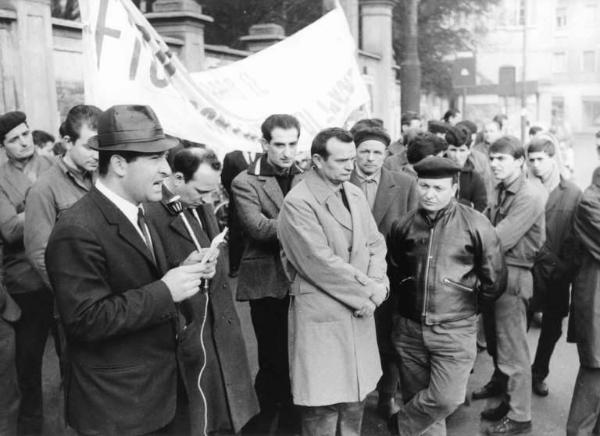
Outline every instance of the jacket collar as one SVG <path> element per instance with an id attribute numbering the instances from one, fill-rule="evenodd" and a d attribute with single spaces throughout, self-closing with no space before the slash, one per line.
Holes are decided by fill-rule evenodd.
<path id="1" fill-rule="evenodd" d="M 255 159 L 249 166 L 247 170 L 249 174 L 262 177 L 274 177 L 279 174 L 268 161 L 265 153 L 259 159 Z M 288 175 L 293 176 L 303 172 L 295 163 L 290 167 Z"/>

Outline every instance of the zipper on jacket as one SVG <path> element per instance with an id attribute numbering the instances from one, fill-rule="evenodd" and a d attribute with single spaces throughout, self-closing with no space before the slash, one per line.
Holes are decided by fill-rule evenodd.
<path id="1" fill-rule="evenodd" d="M 457 282 L 449 279 L 450 278 L 445 277 L 442 281 L 443 283 L 454 287 L 467 292 L 473 292 L 473 289 L 467 286 Z"/>
<path id="2" fill-rule="evenodd" d="M 427 319 L 427 315 L 428 291 L 428 278 L 430 265 L 432 244 L 433 240 L 434 232 L 434 227 L 430 227 L 430 232 L 428 244 L 426 264 L 424 279 L 424 287 L 423 310 L 423 317 L 426 323 Z"/>

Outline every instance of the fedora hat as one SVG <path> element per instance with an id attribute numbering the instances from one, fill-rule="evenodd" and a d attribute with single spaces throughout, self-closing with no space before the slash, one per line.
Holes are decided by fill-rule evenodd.
<path id="1" fill-rule="evenodd" d="M 99 151 L 129 151 L 145 153 L 156 153 L 165 151 L 177 145 L 178 139 L 166 137 L 158 119 L 150 106 L 144 105 L 114 105 L 99 116 L 97 124 L 97 134 L 88 140 L 89 147 Z"/>

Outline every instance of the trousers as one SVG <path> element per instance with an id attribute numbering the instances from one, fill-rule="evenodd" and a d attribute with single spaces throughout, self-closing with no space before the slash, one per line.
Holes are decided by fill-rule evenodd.
<path id="1" fill-rule="evenodd" d="M 468 379 L 476 357 L 476 346 L 477 326 L 476 315 L 465 319 L 428 326 L 400 316 L 395 317 L 392 338 L 394 345 L 400 356 L 400 366 L 401 388 L 404 405 L 398 414 L 398 428 L 400 436 L 413 436 L 417 435 L 438 436 L 446 435 L 445 419 L 465 400 Z"/>
<path id="2" fill-rule="evenodd" d="M 341 403 L 332 405 L 312 407 L 301 407 L 302 436 L 360 436 L 365 402 L 361 402 Z"/>
<path id="3" fill-rule="evenodd" d="M 580 366 L 575 385 L 567 423 L 567 436 L 579 436 L 600 435 L 600 368 L 589 368 Z"/>
<path id="4" fill-rule="evenodd" d="M 15 361 L 15 334 L 13 326 L 0 317 L 0 420 L 0 435 L 13 436 L 17 434 L 17 420 L 20 400 L 20 396 Z"/>

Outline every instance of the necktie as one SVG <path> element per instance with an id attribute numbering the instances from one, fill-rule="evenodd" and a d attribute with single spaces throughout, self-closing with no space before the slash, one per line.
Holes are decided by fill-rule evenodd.
<path id="1" fill-rule="evenodd" d="M 201 220 L 198 214 L 196 209 L 192 208 L 190 210 L 192 214 L 198 223 L 201 229 L 203 229 L 202 221 Z"/>
<path id="2" fill-rule="evenodd" d="M 498 186 L 497 201 L 497 206 L 500 207 L 505 199 L 506 189 L 503 183 L 500 183 Z"/>
<path id="3" fill-rule="evenodd" d="M 155 256 L 152 242 L 147 222 L 145 218 L 144 212 L 142 207 L 138 207 L 138 225 L 142 233 L 144 241 L 150 253 L 154 263 L 156 264 L 156 260 Z"/>
<path id="4" fill-rule="evenodd" d="M 376 194 L 377 190 L 377 182 L 372 178 L 364 179 L 362 184 L 362 188 L 368 201 L 370 208 L 373 209 Z"/>
<path id="5" fill-rule="evenodd" d="M 342 201 L 347 210 L 350 212 L 350 209 L 348 201 L 344 188 L 340 188 L 339 192 L 341 196 Z"/>

